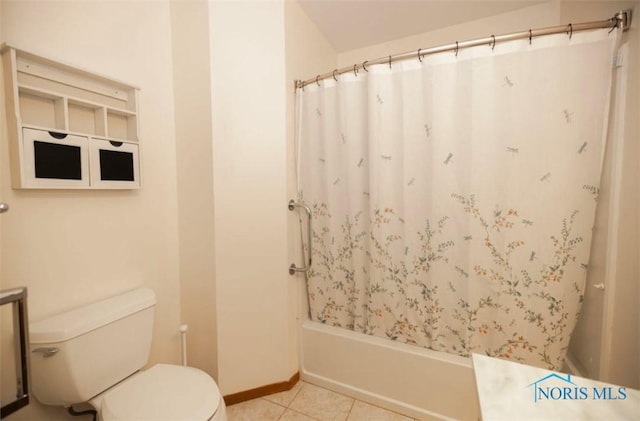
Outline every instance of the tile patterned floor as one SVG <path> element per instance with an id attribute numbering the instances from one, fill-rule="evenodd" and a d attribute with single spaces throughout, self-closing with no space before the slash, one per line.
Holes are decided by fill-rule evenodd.
<path id="1" fill-rule="evenodd" d="M 291 390 L 236 404 L 227 408 L 229 421 L 323 421 L 327 420 L 338 421 L 412 421 L 414 419 L 354 399 L 311 384 L 299 381 Z"/>

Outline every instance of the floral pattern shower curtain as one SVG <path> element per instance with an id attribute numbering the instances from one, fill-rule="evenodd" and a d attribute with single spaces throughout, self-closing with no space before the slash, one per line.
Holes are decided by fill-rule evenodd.
<path id="1" fill-rule="evenodd" d="M 500 44 L 433 55 L 414 60 L 367 67 L 368 72 L 349 73 L 298 90 L 299 131 L 299 197 L 313 210 L 313 265 L 307 277 L 312 320 L 393 340 L 465 356 L 475 352 L 559 370 L 579 313 L 583 295 L 606 136 L 615 33 L 601 30 L 567 35 L 561 34 Z"/>

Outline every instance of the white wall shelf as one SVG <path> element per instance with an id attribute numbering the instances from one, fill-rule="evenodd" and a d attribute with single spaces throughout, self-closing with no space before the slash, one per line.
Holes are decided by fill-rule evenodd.
<path id="1" fill-rule="evenodd" d="M 134 189 L 140 187 L 139 143 L 136 87 L 39 56 L 3 44 L 1 48 L 5 79 L 5 91 L 12 169 L 12 187 L 19 189 Z M 38 171 L 37 165 L 47 166 L 46 170 Z M 81 173 L 70 170 L 69 166 L 80 169 Z M 73 156 L 82 161 L 72 162 Z"/>

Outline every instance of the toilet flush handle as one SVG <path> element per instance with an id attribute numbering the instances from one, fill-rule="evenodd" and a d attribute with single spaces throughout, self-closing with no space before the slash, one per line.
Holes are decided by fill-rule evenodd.
<path id="1" fill-rule="evenodd" d="M 45 358 L 51 357 L 58 353 L 59 352 L 59 348 L 53 347 L 40 347 L 42 348 L 37 348 L 32 351 L 32 353 L 37 353 L 41 354 Z"/>

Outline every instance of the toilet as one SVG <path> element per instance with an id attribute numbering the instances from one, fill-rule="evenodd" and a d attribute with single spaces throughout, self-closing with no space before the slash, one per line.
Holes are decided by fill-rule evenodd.
<path id="1" fill-rule="evenodd" d="M 32 391 L 37 400 L 46 405 L 69 407 L 74 404 L 88 403 L 96 410 L 98 420 L 107 421 L 141 420 L 156 421 L 227 421 L 225 404 L 214 380 L 204 371 L 190 367 L 166 364 L 157 364 L 147 369 L 141 370 L 147 364 L 151 347 L 156 299 L 153 290 L 146 288 L 141 288 L 32 323 L 29 327 Z"/>

